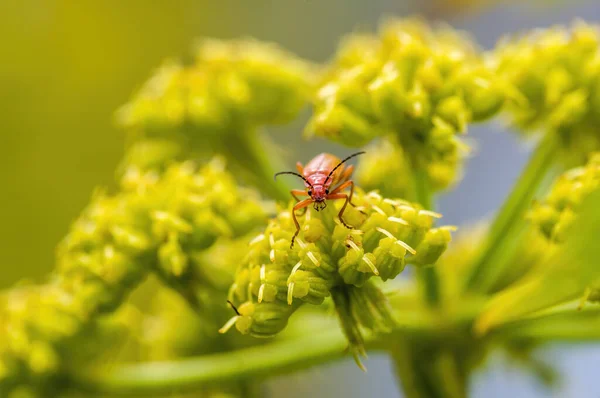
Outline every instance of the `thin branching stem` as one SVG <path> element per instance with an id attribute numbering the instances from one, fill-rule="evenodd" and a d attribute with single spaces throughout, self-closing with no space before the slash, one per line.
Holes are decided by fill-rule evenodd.
<path id="1" fill-rule="evenodd" d="M 553 134 L 546 134 L 535 149 L 512 191 L 491 224 L 486 241 L 479 254 L 473 262 L 471 274 L 467 280 L 466 286 L 469 291 L 484 293 L 489 291 L 503 274 L 504 268 L 508 265 L 505 259 L 510 258 L 510 253 L 514 246 L 510 244 L 516 241 L 516 233 L 524 222 L 524 216 L 541 184 L 554 164 L 557 151 L 557 144 Z"/>

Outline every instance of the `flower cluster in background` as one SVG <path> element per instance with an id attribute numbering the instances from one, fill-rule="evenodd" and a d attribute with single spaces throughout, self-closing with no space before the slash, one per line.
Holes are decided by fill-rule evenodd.
<path id="1" fill-rule="evenodd" d="M 600 153 L 594 154 L 586 165 L 576 168 L 570 170 L 559 177 L 543 202 L 537 202 L 530 211 L 529 216 L 533 223 L 539 226 L 539 229 L 547 239 L 557 242 L 563 242 L 569 233 L 569 228 L 577 214 L 579 206 L 583 200 L 585 198 L 600 187 Z"/>
<path id="2" fill-rule="evenodd" d="M 132 164 L 142 168 L 159 169 L 173 160 L 206 159 L 218 153 L 226 157 L 231 171 L 248 183 L 255 185 L 272 197 L 282 199 L 288 195 L 269 178 L 281 166 L 268 160 L 268 153 L 278 151 L 268 137 L 259 131 L 260 126 L 287 123 L 294 119 L 308 103 L 314 82 L 315 67 L 273 44 L 247 39 L 227 41 L 204 39 L 196 46 L 191 62 L 169 61 L 159 68 L 132 99 L 117 112 L 117 122 L 128 134 L 132 143 L 125 160 L 125 167 Z"/>
<path id="3" fill-rule="evenodd" d="M 459 137 L 466 132 L 467 123 L 484 120 L 497 113 L 504 103 L 506 89 L 485 64 L 482 56 L 467 37 L 447 27 L 432 30 L 422 22 L 410 20 L 406 21 L 392 21 L 383 25 L 378 36 L 352 36 L 345 41 L 325 76 L 315 99 L 314 114 L 307 128 L 307 134 L 322 136 L 349 146 L 363 146 L 378 137 L 390 137 L 392 143 L 397 146 L 415 172 L 424 172 L 433 188 L 437 190 L 446 188 L 457 180 L 460 167 L 467 149 Z"/>
<path id="4" fill-rule="evenodd" d="M 515 124 L 522 133 L 540 132 L 553 135 L 561 142 L 562 154 L 570 165 L 579 165 L 586 160 L 587 154 L 600 148 L 600 136 L 597 126 L 600 116 L 598 112 L 600 105 L 599 87 L 600 77 L 600 33 L 597 27 L 583 22 L 576 22 L 571 29 L 560 27 L 543 30 L 507 39 L 493 51 L 492 57 L 493 70 L 499 77 L 504 79 L 514 88 L 509 107 Z"/>
<path id="5" fill-rule="evenodd" d="M 151 132 L 167 129 L 184 129 L 187 124 L 196 127 L 199 134 L 232 134 L 234 127 L 250 123 L 256 125 L 285 123 L 291 121 L 305 104 L 311 90 L 312 69 L 309 64 L 275 45 L 249 39 L 229 41 L 203 39 L 192 53 L 192 61 L 188 63 L 169 61 L 160 68 L 129 103 L 119 111 L 118 120 L 123 127 Z"/>
<path id="6" fill-rule="evenodd" d="M 560 247 L 572 234 L 571 227 L 578 215 L 582 202 L 591 194 L 597 191 L 600 187 L 600 153 L 594 153 L 586 165 L 569 170 L 559 177 L 555 182 L 544 201 L 535 203 L 529 214 L 530 219 L 546 239 Z M 595 281 L 591 281 L 582 298 L 591 301 L 600 301 L 600 292 Z"/>

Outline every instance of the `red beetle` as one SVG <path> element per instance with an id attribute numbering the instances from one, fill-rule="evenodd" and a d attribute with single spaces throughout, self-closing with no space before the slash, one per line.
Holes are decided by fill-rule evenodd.
<path id="1" fill-rule="evenodd" d="M 365 153 L 364 151 L 355 153 L 342 160 L 333 155 L 325 153 L 320 154 L 313 158 L 305 167 L 299 161 L 296 166 L 299 173 L 288 171 L 276 173 L 275 177 L 284 174 L 291 174 L 299 177 L 303 179 L 305 183 L 305 190 L 295 189 L 291 191 L 292 196 L 299 202 L 293 207 L 292 213 L 294 222 L 296 227 L 296 231 L 292 239 L 290 247 L 293 247 L 294 241 L 300 230 L 300 226 L 297 220 L 295 212 L 314 203 L 314 210 L 319 211 L 326 207 L 326 200 L 339 199 L 346 199 L 338 214 L 338 217 L 342 224 L 348 228 L 352 228 L 343 220 L 342 216 L 348 203 L 352 205 L 351 201 L 354 188 L 354 183 L 350 178 L 354 169 L 353 165 L 344 168 L 343 164 L 350 159 L 354 157 Z M 302 196 L 308 196 L 310 197 L 301 201 L 297 195 Z M 342 191 L 350 186 L 350 191 L 349 195 Z M 330 190 L 331 185 L 336 187 Z"/>

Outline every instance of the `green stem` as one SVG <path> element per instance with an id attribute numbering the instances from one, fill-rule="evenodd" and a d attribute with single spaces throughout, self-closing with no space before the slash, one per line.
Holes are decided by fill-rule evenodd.
<path id="1" fill-rule="evenodd" d="M 431 307 L 436 307 L 440 300 L 440 286 L 437 271 L 434 267 L 418 268 L 417 271 L 417 276 L 424 290 L 426 301 Z M 414 184 L 415 200 L 419 203 L 426 209 L 433 210 L 433 196 L 428 182 L 428 178 L 424 170 L 414 169 Z"/>
<path id="2" fill-rule="evenodd" d="M 531 203 L 540 185 L 544 180 L 554 162 L 554 157 L 556 153 L 556 141 L 552 134 L 546 134 L 533 153 L 512 191 L 491 224 L 486 241 L 479 255 L 475 260 L 471 268 L 471 274 L 467 280 L 467 290 L 483 293 L 490 291 L 502 275 L 505 267 L 509 265 L 504 259 L 510 258 L 511 251 L 516 247 L 513 243 L 517 240 L 517 232 L 525 221 L 524 215 Z"/>
<path id="3" fill-rule="evenodd" d="M 464 373 L 460 370 L 457 362 L 458 358 L 452 352 L 443 350 L 440 346 L 432 342 L 425 347 L 422 342 L 408 340 L 399 336 L 395 341 L 392 350 L 390 351 L 395 367 L 397 379 L 400 384 L 404 394 L 408 398 L 466 398 L 466 378 Z"/>
<path id="4" fill-rule="evenodd" d="M 220 141 L 218 151 L 224 154 L 237 173 L 240 173 L 245 180 L 258 188 L 258 189 L 272 198 L 281 201 L 288 202 L 291 198 L 288 187 L 284 181 L 274 181 L 274 175 L 277 171 L 281 171 L 283 163 L 280 159 L 278 153 L 279 149 L 277 147 L 265 133 L 254 128 L 247 128 L 240 127 L 239 131 L 227 137 L 224 141 Z"/>
<path id="5" fill-rule="evenodd" d="M 150 394 L 171 393 L 175 391 L 192 391 L 204 386 L 237 380 L 260 379 L 299 370 L 341 358 L 345 355 L 347 340 L 338 329 L 324 330 L 317 336 L 311 335 L 298 339 L 274 342 L 265 346 L 258 346 L 235 351 L 181 360 L 127 365 L 102 370 L 92 374 L 80 374 L 72 376 L 71 383 L 76 389 L 96 394 L 125 395 L 134 393 L 139 395 Z"/>
<path id="6" fill-rule="evenodd" d="M 561 307 L 556 311 L 551 311 L 543 315 L 522 319 L 512 322 L 500 327 L 492 332 L 492 336 L 497 336 L 504 339 L 511 339 L 519 341 L 546 341 L 577 342 L 581 343 L 589 341 L 598 341 L 600 338 L 600 309 L 591 305 L 583 310 L 576 310 L 572 304 L 571 308 L 566 308 Z"/>
<path id="7" fill-rule="evenodd" d="M 316 323 L 300 337 L 280 340 L 265 345 L 198 357 L 169 361 L 120 365 L 107 368 L 101 368 L 92 372 L 83 370 L 71 374 L 67 382 L 76 390 L 90 393 L 117 396 L 137 394 L 137 396 L 155 396 L 163 393 L 168 395 L 176 391 L 196 391 L 203 387 L 248 380 L 256 382 L 276 375 L 290 373 L 317 365 L 335 361 L 348 355 L 348 339 L 339 328 L 323 328 L 321 323 Z M 364 337 L 366 348 L 373 351 L 388 351 L 390 343 L 405 335 L 422 338 L 426 336 L 432 339 L 439 338 L 438 334 L 443 328 L 438 324 L 439 318 L 434 316 L 422 316 L 422 310 L 415 308 L 406 308 L 393 334 L 377 336 L 369 334 Z M 465 320 L 460 316 L 456 327 L 464 327 Z"/>
<path id="8" fill-rule="evenodd" d="M 223 155 L 227 160 L 228 167 L 232 172 L 240 177 L 242 181 L 255 187 L 273 199 L 286 202 L 292 199 L 285 181 L 274 181 L 274 174 L 282 169 L 283 165 L 279 155 L 279 149 L 265 133 L 257 127 L 238 124 L 236 128 L 232 126 L 231 131 L 224 131 L 212 136 L 197 133 L 193 126 L 187 127 L 192 130 L 184 135 L 190 137 L 190 141 L 186 143 L 193 151 L 212 156 L 216 153 Z"/>

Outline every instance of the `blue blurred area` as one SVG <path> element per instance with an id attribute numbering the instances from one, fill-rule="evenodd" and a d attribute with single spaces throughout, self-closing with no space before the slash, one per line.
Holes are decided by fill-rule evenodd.
<path id="1" fill-rule="evenodd" d="M 0 259 L 4 271 L 0 277 L 0 286 L 6 286 L 23 277 L 39 279 L 52 267 L 54 247 L 86 203 L 97 185 L 112 185 L 114 169 L 122 154 L 124 138 L 112 125 L 112 113 L 164 58 L 184 54 L 196 36 L 232 37 L 249 36 L 277 42 L 301 56 L 322 62 L 332 54 L 342 36 L 355 31 L 372 31 L 383 16 L 408 16 L 414 11 L 426 11 L 427 2 L 392 0 L 251 0 L 147 2 L 143 0 L 117 1 L 22 0 L 0 2 L 0 35 L 4 48 L 0 55 L 0 174 L 0 217 L 3 227 L 0 231 Z M 490 215 L 502 202 L 528 155 L 527 147 L 507 133 L 500 121 L 470 129 L 475 149 L 466 168 L 465 178 L 456 189 L 440 198 L 439 208 L 447 223 L 462 225 Z M 500 357 L 473 380 L 473 397 L 503 397 L 509 395 L 528 397 L 599 397 L 600 391 L 595 374 L 600 364 L 600 348 L 584 346 L 576 348 L 556 347 L 543 354 L 566 374 L 559 389 L 551 393 L 522 371 L 511 367 Z M 600 3 L 579 1 L 544 4 L 539 0 L 534 2 L 506 2 L 472 13 L 446 15 L 447 22 L 472 34 L 482 46 L 489 48 L 505 33 L 557 24 L 567 24 L 578 17 L 594 23 L 600 15 Z M 267 387 L 273 397 L 343 397 L 399 396 L 387 358 L 374 357 L 366 363 L 370 373 L 362 374 L 350 360 L 271 381 Z M 300 120 L 288 127 L 271 129 L 274 139 L 283 146 L 290 166 L 323 151 L 345 154 L 349 150 L 321 141 L 303 142 L 299 136 L 304 120 Z"/>

